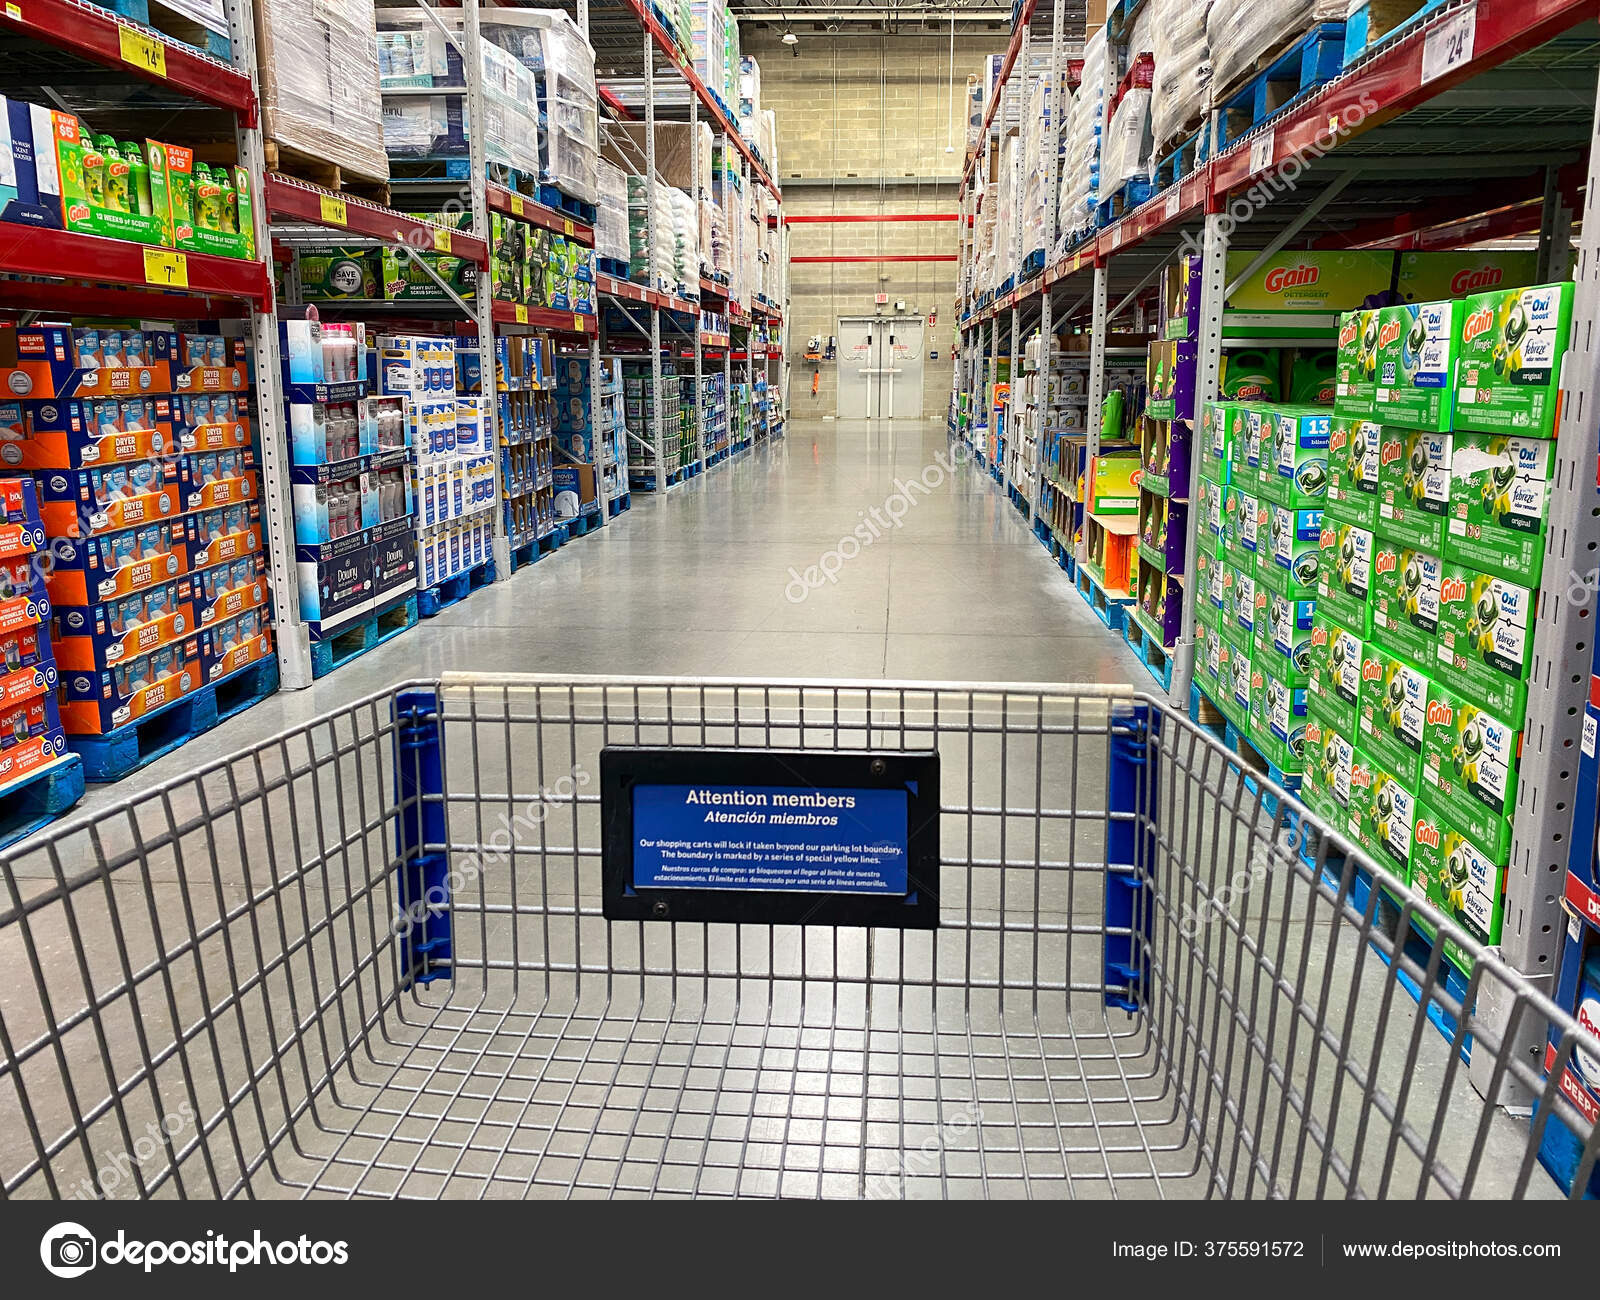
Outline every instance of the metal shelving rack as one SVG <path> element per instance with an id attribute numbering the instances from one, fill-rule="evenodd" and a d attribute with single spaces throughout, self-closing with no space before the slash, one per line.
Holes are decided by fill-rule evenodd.
<path id="1" fill-rule="evenodd" d="M 1597 584 L 1573 578 L 1593 573 L 1600 544 L 1600 506 L 1595 475 L 1600 448 L 1593 408 L 1600 393 L 1600 238 L 1600 152 L 1589 148 L 1600 129 L 1595 89 L 1600 40 L 1592 5 L 1576 0 L 1451 0 L 1349 64 L 1335 79 L 1303 95 L 1120 218 L 1064 251 L 1050 241 L 1043 272 L 1000 295 L 968 294 L 978 210 L 974 174 L 996 144 L 993 121 L 1006 84 L 1048 19 L 1052 77 L 1062 103 L 1064 45 L 1084 33 L 1064 30 L 1062 1 L 1021 0 L 997 95 L 966 165 L 960 202 L 962 276 L 953 432 L 976 441 L 984 380 L 1009 333 L 1016 362 L 1026 333 L 1080 325 L 1090 330 L 1090 452 L 1098 448 L 1100 392 L 1109 322 L 1140 298 L 1181 248 L 1203 253 L 1197 411 L 1218 394 L 1227 257 L 1229 247 L 1271 253 L 1287 247 L 1443 249 L 1515 235 L 1539 235 L 1544 279 L 1565 275 L 1573 221 L 1582 218 L 1573 270 L 1576 293 L 1535 644 L 1500 957 L 1550 992 L 1566 925 L 1561 905 L 1591 660 Z M 1516 1049 L 1536 1065 L 1544 1059 L 1544 1029 L 1508 1006 L 1480 1005 L 1477 1011 L 1496 1029 L 1512 1028 Z M 1170 692 L 1176 705 L 1188 707 L 1194 664 L 1194 584 L 1188 582 Z M 1188 555 L 1195 552 L 1198 510 L 1188 511 Z M 1190 481 L 1198 481 L 1201 440 L 1195 437 Z M 1486 1092 L 1494 1081 L 1476 1069 L 1473 1081 Z M 1221 138 L 1214 112 L 1207 128 Z"/>

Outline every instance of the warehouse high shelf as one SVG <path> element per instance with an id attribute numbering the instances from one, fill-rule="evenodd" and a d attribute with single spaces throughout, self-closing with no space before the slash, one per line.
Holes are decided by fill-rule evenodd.
<path id="1" fill-rule="evenodd" d="M 1010 359 L 1013 401 L 1028 335 L 1083 330 L 1090 357 L 1087 443 L 1097 451 L 1107 336 L 1151 318 L 1148 302 L 1161 269 L 1185 251 L 1202 257 L 1196 415 L 1218 395 L 1222 352 L 1250 340 L 1223 320 L 1229 281 L 1226 254 L 1245 250 L 1249 261 L 1296 249 L 1439 250 L 1515 235 L 1538 235 L 1539 281 L 1576 279 L 1572 349 L 1568 354 L 1528 699 L 1529 716 L 1513 830 L 1500 957 L 1551 990 L 1567 920 L 1559 904 L 1574 800 L 1596 598 L 1593 582 L 1573 582 L 1570 575 L 1592 573 L 1600 538 L 1595 487 L 1597 368 L 1593 327 L 1600 316 L 1600 217 L 1593 212 L 1600 161 L 1593 152 L 1600 39 L 1592 5 L 1571 0 L 1459 0 L 1439 6 L 1292 101 L 1175 178 L 1163 172 L 1150 196 L 1063 249 L 1058 204 L 1050 201 L 1044 267 L 1024 267 L 1019 240 L 989 284 L 972 282 L 978 224 L 995 191 L 977 182 L 1024 97 L 1007 95 L 1045 49 L 1053 85 L 1063 86 L 1072 49 L 1059 6 L 1024 4 L 960 194 L 962 285 L 951 427 L 974 443 L 1001 364 Z M 1195 592 L 1188 581 L 1170 675 L 1174 703 L 1188 708 L 1195 666 Z M 1009 459 L 997 469 L 1030 525 L 1040 517 L 1045 475 Z M 1511 1006 L 1479 1006 L 1479 1014 L 1496 1027 L 1514 1026 L 1522 1051 L 1543 1055 L 1542 1027 L 1514 1020 Z M 1053 115 L 1044 150 L 1054 199 L 1065 111 Z M 1195 556 L 1200 511 L 1190 509 L 1185 555 Z M 1200 438 L 1193 439 L 1191 483 L 1199 478 Z M 1214 112 L 1203 130 L 1215 141 L 1224 129 Z M 1575 260 L 1568 248 L 1579 221 L 1582 233 Z"/>

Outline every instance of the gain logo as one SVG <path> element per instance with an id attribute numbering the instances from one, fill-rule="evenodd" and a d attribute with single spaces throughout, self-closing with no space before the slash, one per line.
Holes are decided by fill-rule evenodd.
<path id="1" fill-rule="evenodd" d="M 48 1272 L 60 1278 L 75 1278 L 93 1269 L 97 1261 L 97 1244 L 95 1238 L 81 1225 L 71 1222 L 61 1222 L 50 1228 L 41 1240 L 40 1252 L 42 1263 Z"/>

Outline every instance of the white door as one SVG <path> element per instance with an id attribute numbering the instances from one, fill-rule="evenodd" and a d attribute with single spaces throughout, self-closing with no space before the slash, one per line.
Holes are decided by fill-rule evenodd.
<path id="1" fill-rule="evenodd" d="M 838 331 L 837 412 L 838 418 L 864 418 L 917 419 L 921 416 L 923 319 L 919 316 L 840 318 Z"/>

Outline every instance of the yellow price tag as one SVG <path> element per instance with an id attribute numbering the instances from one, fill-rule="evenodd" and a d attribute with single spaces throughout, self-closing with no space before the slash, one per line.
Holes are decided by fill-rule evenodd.
<path id="1" fill-rule="evenodd" d="M 164 45 L 150 36 L 126 26 L 119 25 L 120 58 L 141 71 L 163 79 L 167 76 Z"/>
<path id="2" fill-rule="evenodd" d="M 584 332 L 586 329 L 586 322 L 584 317 L 580 315 L 574 315 L 573 319 L 575 332 Z"/>
<path id="3" fill-rule="evenodd" d="M 452 252 L 452 232 L 448 229 L 435 227 L 433 232 L 434 251 L 448 254 Z"/>
<path id="4" fill-rule="evenodd" d="M 528 324 L 529 318 L 528 309 L 526 305 L 518 304 L 515 307 L 515 319 L 518 324 L 523 325 Z"/>
<path id="5" fill-rule="evenodd" d="M 574 234 L 574 226 L 571 219 L 564 219 L 564 232 L 565 236 L 570 237 Z"/>
<path id="6" fill-rule="evenodd" d="M 20 21 L 23 16 L 20 6 L 9 3 L 5 5 L 5 13 L 9 18 Z"/>
<path id="7" fill-rule="evenodd" d="M 187 260 L 184 253 L 163 249 L 147 247 L 143 251 L 144 273 L 147 283 L 162 287 L 188 287 Z"/>
<path id="8" fill-rule="evenodd" d="M 320 213 L 323 224 L 345 227 L 348 223 L 347 203 L 341 198 L 331 195 L 321 195 L 320 200 Z"/>
<path id="9" fill-rule="evenodd" d="M 525 215 L 526 210 L 524 199 L 518 194 L 513 193 L 511 196 L 511 210 L 513 214 L 520 217 Z"/>

